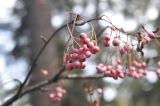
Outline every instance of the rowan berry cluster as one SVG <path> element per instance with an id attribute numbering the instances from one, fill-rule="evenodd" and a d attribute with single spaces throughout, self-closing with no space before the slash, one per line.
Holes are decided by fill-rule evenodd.
<path id="1" fill-rule="evenodd" d="M 99 51 L 99 47 L 97 46 L 97 42 L 94 40 L 90 40 L 85 33 L 80 33 L 80 39 L 79 48 L 77 48 L 71 49 L 73 50 L 69 53 L 67 52 L 65 57 L 64 62 L 66 69 L 71 70 L 75 68 L 80 69 L 86 68 L 85 67 L 85 63 L 83 63 L 87 60 L 85 59 L 91 57 L 91 55 L 97 53 Z"/>
<path id="2" fill-rule="evenodd" d="M 61 100 L 63 96 L 66 92 L 66 90 L 61 87 L 59 87 L 59 86 L 55 88 L 54 92 L 49 94 L 49 97 L 52 101 L 53 102 L 55 103 L 61 101 Z"/>
<path id="3" fill-rule="evenodd" d="M 120 52 L 121 56 L 117 55 L 116 60 L 117 63 L 115 65 L 103 64 L 101 63 L 96 66 L 97 71 L 100 73 L 102 73 L 107 76 L 111 77 L 115 79 L 119 78 L 123 78 L 126 74 L 127 75 L 136 79 L 141 77 L 145 76 L 147 72 L 146 69 L 146 63 L 141 60 L 140 58 L 138 59 L 135 54 L 133 49 L 133 45 L 125 41 L 123 47 L 116 48 L 118 55 Z M 114 37 L 111 41 L 111 35 L 107 33 L 106 34 L 103 39 L 104 39 L 104 46 L 108 48 L 109 46 L 110 48 L 110 42 L 112 42 L 112 45 L 116 47 L 119 46 L 120 46 L 121 40 L 120 41 L 120 36 L 118 37 Z M 155 39 L 155 34 L 153 33 L 148 33 L 148 35 L 144 37 L 141 38 L 142 42 L 147 43 L 149 43 L 154 37 Z M 135 57 L 133 57 L 129 57 L 126 61 L 124 65 L 122 65 L 122 59 L 121 61 L 122 56 L 126 53 L 127 58 L 130 55 Z M 160 72 L 159 70 L 159 74 L 160 76 Z M 133 58 L 134 58 L 136 59 L 134 60 Z M 125 69 L 123 68 L 126 67 Z"/>
<path id="4" fill-rule="evenodd" d="M 139 62 L 135 60 L 133 60 L 132 65 L 128 67 L 128 70 L 127 68 L 126 73 L 127 75 L 136 79 L 144 76 L 147 74 L 146 67 L 146 63 L 144 62 Z"/>
<path id="5" fill-rule="evenodd" d="M 119 78 L 123 78 L 124 76 L 124 71 L 121 65 L 118 65 L 114 66 L 100 63 L 100 64 L 97 65 L 96 68 L 99 73 L 102 73 L 107 76 L 111 77 L 115 79 Z"/>

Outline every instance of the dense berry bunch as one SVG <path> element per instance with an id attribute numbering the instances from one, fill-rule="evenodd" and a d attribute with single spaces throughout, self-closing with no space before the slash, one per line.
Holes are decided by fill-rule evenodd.
<path id="1" fill-rule="evenodd" d="M 146 63 L 144 62 L 139 62 L 135 60 L 133 62 L 131 66 L 129 66 L 125 71 L 121 65 L 121 62 L 118 63 L 118 61 L 120 61 L 119 59 L 117 62 L 117 65 L 113 66 L 111 65 L 102 64 L 102 63 L 96 66 L 96 68 L 99 73 L 103 73 L 105 75 L 113 78 L 116 79 L 119 77 L 119 78 L 123 78 L 125 74 L 126 75 L 127 75 L 136 79 L 141 77 L 145 76 L 147 72 L 146 69 Z M 160 64 L 159 66 L 159 71 L 156 72 L 160 75 Z"/>
<path id="2" fill-rule="evenodd" d="M 94 40 L 91 41 L 87 36 L 85 33 L 81 33 L 80 36 L 80 41 L 79 48 L 74 48 L 70 53 L 66 53 L 66 56 L 64 62 L 66 69 L 71 70 L 74 68 L 81 69 L 83 69 L 85 67 L 85 63 L 83 63 L 87 60 L 85 59 L 91 57 L 91 55 L 97 53 L 99 51 L 99 47 L 97 46 L 97 42 Z"/>
<path id="3" fill-rule="evenodd" d="M 133 64 L 130 66 L 129 67 L 126 71 L 126 74 L 130 76 L 131 77 L 135 78 L 135 79 L 145 76 L 147 74 L 146 67 L 146 63 L 144 62 L 139 62 L 135 60 L 131 63 Z"/>
<path id="4" fill-rule="evenodd" d="M 119 78 L 117 77 L 123 78 L 124 76 L 124 72 L 121 65 L 112 66 L 110 65 L 102 64 L 102 63 L 98 65 L 97 64 L 96 68 L 99 73 L 102 73 L 107 76 L 112 77 L 115 79 Z"/>
<path id="5" fill-rule="evenodd" d="M 61 101 L 61 100 L 63 96 L 66 92 L 66 90 L 60 87 L 56 87 L 54 92 L 49 94 L 49 98 L 55 103 Z"/>

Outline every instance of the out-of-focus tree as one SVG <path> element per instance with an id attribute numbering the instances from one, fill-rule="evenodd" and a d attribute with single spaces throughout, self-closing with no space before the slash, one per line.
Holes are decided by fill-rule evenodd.
<path id="1" fill-rule="evenodd" d="M 118 0 L 87 0 L 89 1 L 81 0 L 58 0 L 24 0 L 24 4 L 26 8 L 26 16 L 22 20 L 22 24 L 21 29 L 17 31 L 16 35 L 27 34 L 29 39 L 31 40 L 30 44 L 31 52 L 31 64 L 38 52 L 45 42 L 45 39 L 48 39 L 52 34 L 57 29 L 64 24 L 66 24 L 66 16 L 68 16 L 70 21 L 73 17 L 69 13 L 78 13 L 82 18 L 86 20 L 91 18 L 100 16 L 107 15 L 112 22 L 116 27 L 121 28 L 125 31 L 130 32 L 141 31 L 141 25 L 144 25 L 147 30 L 152 31 L 159 25 L 159 19 L 160 15 L 159 2 L 158 0 L 153 1 L 149 0 L 144 0 L 140 1 L 136 0 L 126 0 L 122 1 Z M 114 105 L 123 106 L 158 106 L 159 102 L 159 98 L 158 87 L 159 83 L 158 78 L 155 73 L 150 71 L 156 71 L 155 65 L 158 60 L 150 59 L 145 61 L 149 62 L 148 63 L 147 70 L 149 71 L 147 76 L 145 78 L 134 80 L 130 78 L 119 79 L 115 80 L 111 78 L 104 78 L 98 81 L 93 81 L 97 86 L 104 87 L 103 99 L 100 101 L 101 105 L 106 105 L 110 106 Z M 35 63 L 36 67 L 29 82 L 29 86 L 31 86 L 46 79 L 53 76 L 56 72 L 62 65 L 64 48 L 64 44 L 69 35 L 67 27 L 65 30 L 61 30 L 56 36 L 53 41 L 49 44 L 41 56 L 38 62 Z M 87 102 L 83 84 L 85 82 L 89 80 L 60 81 L 57 83 L 60 85 L 64 85 L 67 90 L 67 94 L 59 105 L 66 106 L 88 106 L 88 102 Z M 54 104 L 48 99 L 48 93 L 39 90 L 32 93 L 31 94 L 30 100 L 33 106 L 42 106 L 46 105 L 49 106 Z M 159 54 L 158 46 L 155 46 L 155 42 L 151 42 L 151 43 L 144 51 L 144 59 L 155 57 Z M 102 55 L 97 57 L 96 62 L 92 62 L 88 61 L 88 68 L 85 68 L 83 73 L 90 75 L 94 75 L 96 72 L 91 68 L 96 66 L 99 60 L 104 61 L 103 52 Z M 91 28 L 90 24 L 86 24 L 82 26 L 76 26 L 74 35 L 77 35 L 81 32 L 90 32 Z M 95 30 L 97 35 L 107 24 L 102 21 L 97 22 L 93 22 L 91 23 Z M 50 75 L 47 77 L 42 76 L 41 71 L 43 69 L 49 70 Z M 17 45 L 16 49 L 13 52 L 13 54 L 19 56 L 18 54 L 23 47 Z M 43 89 L 49 89 L 53 90 L 54 85 Z M 25 50 L 23 53 L 26 54 Z M 93 70 L 92 72 L 89 71 Z M 18 37 L 15 38 L 18 39 Z"/>

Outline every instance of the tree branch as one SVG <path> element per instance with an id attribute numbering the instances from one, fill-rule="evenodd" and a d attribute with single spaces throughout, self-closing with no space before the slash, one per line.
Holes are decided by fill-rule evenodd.
<path id="1" fill-rule="evenodd" d="M 57 34 L 59 31 L 66 27 L 66 26 L 68 24 L 65 24 L 63 25 L 53 33 L 47 41 L 45 41 L 45 43 L 40 50 L 33 61 L 33 62 L 29 71 L 28 72 L 24 81 L 20 86 L 17 92 L 13 97 L 9 99 L 0 106 L 6 106 L 10 105 L 20 97 L 24 95 L 24 94 L 25 93 L 21 94 L 23 89 L 26 84 L 26 83 L 29 79 L 36 65 L 36 64 L 40 57 L 42 53 L 50 42 Z M 34 90 L 35 88 L 35 91 L 38 87 L 43 86 L 49 84 L 53 82 L 56 82 L 63 71 L 61 72 L 60 70 L 60 74 L 59 72 L 56 76 L 54 76 L 51 81 L 50 79 L 48 83 L 47 81 L 42 83 L 38 86 L 35 86 Z M 99 20 L 103 19 L 100 17 L 95 17 L 97 18 L 90 19 L 86 21 L 80 22 L 76 22 L 75 24 L 76 26 L 80 26 L 92 21 Z M 73 21 L 72 21 L 68 23 L 69 24 L 73 24 Z"/>
<path id="2" fill-rule="evenodd" d="M 32 92 L 41 88 L 50 84 L 58 81 L 59 80 L 79 80 L 94 79 L 100 79 L 106 77 L 108 77 L 102 74 L 92 75 L 93 76 L 81 75 L 73 74 L 65 76 L 63 75 L 64 76 L 59 76 L 62 71 L 63 73 L 64 69 L 62 68 L 59 73 L 58 73 L 52 78 L 41 82 L 30 87 L 23 91 L 21 95 L 20 96 L 20 97 L 24 96 L 24 95 Z M 57 77 L 59 79 L 54 79 Z"/>

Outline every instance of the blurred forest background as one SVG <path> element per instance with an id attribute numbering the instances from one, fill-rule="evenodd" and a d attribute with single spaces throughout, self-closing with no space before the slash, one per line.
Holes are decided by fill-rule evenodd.
<path id="1" fill-rule="evenodd" d="M 66 16 L 69 16 L 69 12 L 73 11 L 81 15 L 84 19 L 88 19 L 103 15 L 107 15 L 113 23 L 115 25 L 120 28 L 122 28 L 126 31 L 131 32 L 135 32 L 140 29 L 140 25 L 144 25 L 146 29 L 151 31 L 160 26 L 160 0 L 0 0 L 0 104 L 6 100 L 9 97 L 14 94 L 19 84 L 12 79 L 17 79 L 23 81 L 30 65 L 32 61 L 44 42 L 40 38 L 40 36 L 44 36 L 46 39 L 50 37 L 54 31 L 62 25 L 66 23 Z M 111 78 L 104 78 L 101 80 L 92 81 L 99 87 L 103 87 L 104 91 L 101 101 L 101 106 L 159 106 L 160 102 L 160 82 L 156 74 L 152 71 L 156 71 L 156 64 L 154 60 L 151 60 L 148 65 L 147 70 L 149 71 L 147 77 L 136 80 L 129 78 L 114 80 Z M 48 99 L 48 93 L 40 91 L 33 92 L 29 95 L 25 96 L 17 102 L 12 105 L 15 106 L 50 106 L 54 105 L 57 106 L 89 106 L 87 101 L 83 89 L 83 81 L 75 81 L 67 81 L 61 82 L 67 90 L 67 94 L 60 103 L 54 104 Z M 50 75 L 52 75 L 61 67 L 64 47 L 65 38 L 69 35 L 66 33 L 67 29 L 62 29 L 58 34 L 45 50 L 42 56 L 38 62 L 35 70 L 29 83 L 27 84 L 31 85 L 35 84 L 49 77 L 44 77 L 40 72 L 43 68 L 49 70 Z M 145 56 L 150 58 L 158 56 L 160 52 L 159 48 L 152 44 L 144 50 Z M 96 65 L 96 63 L 88 61 L 88 66 L 84 69 L 84 73 L 89 75 L 93 75 L 97 72 L 92 67 Z M 76 27 L 76 32 L 87 32 L 91 30 L 90 25 L 86 24 L 82 26 Z M 93 25 L 97 33 L 107 25 L 102 22 L 94 22 Z"/>

